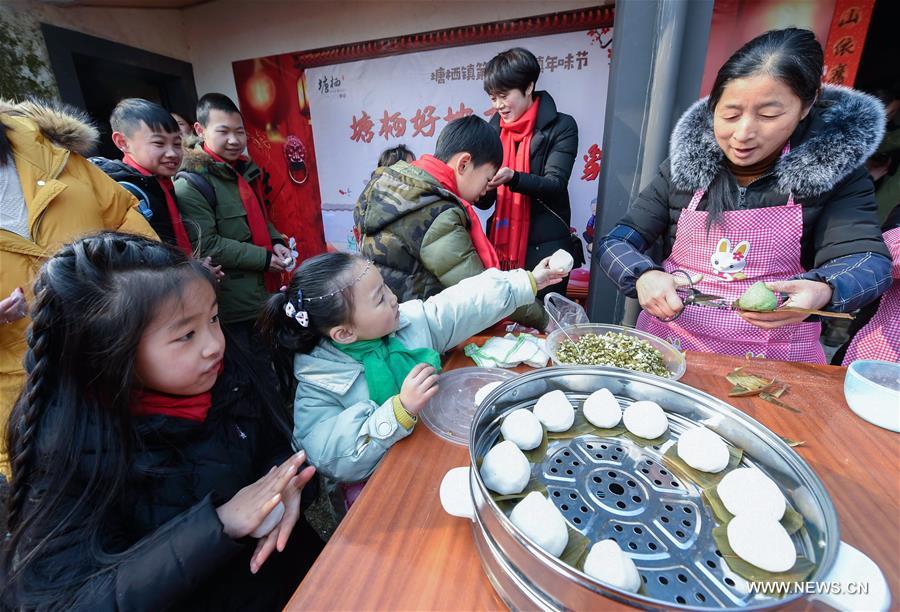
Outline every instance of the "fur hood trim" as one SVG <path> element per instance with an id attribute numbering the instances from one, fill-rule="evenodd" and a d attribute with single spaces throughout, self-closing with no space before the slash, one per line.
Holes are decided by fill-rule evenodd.
<path id="1" fill-rule="evenodd" d="M 815 197 L 829 191 L 873 154 L 881 142 L 885 127 L 884 106 L 873 96 L 845 87 L 826 85 L 822 89 L 818 100 L 806 121 L 813 120 L 809 135 L 800 143 L 794 142 L 791 151 L 777 162 L 775 169 L 779 191 L 785 193 L 792 192 L 799 197 Z M 724 155 L 714 137 L 711 113 L 706 109 L 707 98 L 703 98 L 692 105 L 679 119 L 670 139 L 670 161 L 672 182 L 678 189 L 690 191 L 708 187 L 720 170 Z"/>
<path id="2" fill-rule="evenodd" d="M 33 122 L 45 138 L 65 149 L 86 157 L 91 154 L 99 141 L 100 135 L 99 131 L 86 113 L 74 107 L 56 102 L 40 102 L 32 100 L 17 103 L 6 99 L 0 99 L 0 114 L 27 119 Z"/>
<path id="3" fill-rule="evenodd" d="M 203 149 L 199 141 L 195 141 L 191 146 L 186 146 L 183 142 L 183 151 L 184 155 L 180 170 L 196 173 L 204 172 L 209 170 L 215 162 Z"/>

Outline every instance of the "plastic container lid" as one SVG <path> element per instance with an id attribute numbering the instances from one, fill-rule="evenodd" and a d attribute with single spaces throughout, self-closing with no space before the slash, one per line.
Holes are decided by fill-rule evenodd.
<path id="1" fill-rule="evenodd" d="M 514 372 L 498 368 L 466 367 L 442 373 L 439 379 L 439 390 L 436 396 L 432 398 L 422 411 L 420 415 L 426 426 L 437 435 L 453 443 L 465 446 L 468 445 L 469 433 L 476 409 L 475 404 L 475 394 L 486 384 L 505 381 L 516 376 Z"/>
<path id="2" fill-rule="evenodd" d="M 900 365 L 884 361 L 868 360 L 859 360 L 851 363 L 846 374 L 844 388 L 845 398 L 852 411 L 865 420 L 880 427 L 896 432 L 900 432 Z"/>

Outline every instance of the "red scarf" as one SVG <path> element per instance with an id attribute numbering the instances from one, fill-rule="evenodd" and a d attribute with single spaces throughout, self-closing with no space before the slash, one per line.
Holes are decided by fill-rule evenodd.
<path id="1" fill-rule="evenodd" d="M 143 416 L 162 415 L 200 422 L 204 422 L 212 404 L 212 395 L 211 391 L 192 396 L 178 396 L 152 391 L 142 391 L 134 394 L 131 404 L 131 412 L 136 416 Z"/>
<path id="2" fill-rule="evenodd" d="M 511 191 L 507 185 L 497 187 L 496 206 L 491 235 L 503 269 L 511 269 L 522 268 L 525 264 L 530 218 L 530 197 Z M 539 97 L 522 116 L 509 124 L 500 119 L 500 136 L 503 148 L 503 165 L 519 173 L 530 173 L 530 147 L 539 107 Z"/>
<path id="3" fill-rule="evenodd" d="M 265 210 L 262 204 L 263 199 L 260 194 L 255 190 L 235 167 L 236 162 L 229 162 L 209 149 L 204 142 L 202 149 L 214 160 L 221 163 L 225 163 L 234 168 L 239 190 L 239 194 L 247 217 L 247 221 L 251 234 L 251 240 L 254 245 L 264 248 L 269 252 L 273 251 L 271 237 L 269 233 Z M 266 289 L 271 293 L 277 292 L 281 285 L 281 274 L 277 272 L 265 272 L 264 279 Z M 260 182 L 256 181 L 257 187 Z"/>
<path id="4" fill-rule="evenodd" d="M 499 268 L 499 261 L 497 253 L 485 234 L 480 221 L 472 204 L 461 197 L 459 193 L 455 173 L 449 165 L 433 156 L 427 154 L 410 164 L 426 172 L 438 181 L 440 185 L 455 195 L 460 201 L 470 221 L 469 234 L 474 247 L 485 268 Z"/>
<path id="5" fill-rule="evenodd" d="M 193 250 L 181 216 L 176 204 L 173 193 L 173 184 L 171 179 L 166 177 L 155 176 L 158 181 L 164 195 L 177 247 L 183 251 L 187 257 L 192 257 Z M 135 161 L 129 154 L 125 154 L 122 161 L 127 165 L 146 177 L 154 176 L 152 173 L 144 168 Z"/>

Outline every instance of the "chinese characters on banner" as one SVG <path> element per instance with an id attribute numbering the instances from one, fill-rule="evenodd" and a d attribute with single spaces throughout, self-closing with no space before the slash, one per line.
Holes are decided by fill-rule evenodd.
<path id="1" fill-rule="evenodd" d="M 827 42 L 824 47 L 825 55 L 825 74 L 822 82 L 853 87 L 855 80 L 875 0 L 836 0 L 835 7 Z"/>
<path id="2" fill-rule="evenodd" d="M 543 68 L 535 89 L 551 94 L 559 111 L 573 116 L 578 125 L 579 146 L 569 185 L 572 213 L 571 224 L 581 235 L 591 214 L 591 202 L 596 196 L 602 154 L 599 145 L 602 141 L 612 36 L 611 27 L 592 30 L 431 50 L 306 69 L 309 103 L 314 137 L 326 240 L 340 249 L 352 243 L 352 209 L 369 180 L 382 150 L 404 143 L 417 156 L 432 154 L 439 134 L 450 121 L 474 114 L 489 121 L 494 112 L 483 88 L 484 69 L 488 61 L 499 52 L 519 45 L 531 50 Z"/>

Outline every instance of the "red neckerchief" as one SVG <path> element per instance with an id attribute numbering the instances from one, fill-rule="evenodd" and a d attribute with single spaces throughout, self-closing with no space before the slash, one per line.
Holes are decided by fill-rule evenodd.
<path id="1" fill-rule="evenodd" d="M 192 396 L 177 396 L 151 391 L 142 391 L 134 394 L 131 404 L 131 412 L 136 416 L 143 416 L 162 415 L 199 422 L 204 422 L 212 404 L 212 395 L 211 391 Z"/>
<path id="2" fill-rule="evenodd" d="M 437 180 L 439 184 L 452 193 L 459 199 L 470 221 L 469 234 L 476 252 L 481 260 L 485 268 L 499 268 L 499 261 L 496 251 L 486 236 L 472 204 L 461 197 L 459 193 L 455 173 L 449 165 L 433 156 L 427 154 L 410 164 L 421 169 Z"/>
<path id="3" fill-rule="evenodd" d="M 497 187 L 496 206 L 491 236 L 503 269 L 523 268 L 525 262 L 530 220 L 530 197 L 511 191 L 507 185 Z M 503 147 L 503 165 L 519 173 L 530 173 L 530 147 L 540 101 L 539 97 L 522 116 L 509 124 L 500 119 L 500 136 Z"/>
<path id="4" fill-rule="evenodd" d="M 246 214 L 248 224 L 251 234 L 251 240 L 254 245 L 264 248 L 269 252 L 273 251 L 272 241 L 268 229 L 265 210 L 260 196 L 236 168 L 236 162 L 229 162 L 209 149 L 204 142 L 202 149 L 215 161 L 227 164 L 234 169 L 238 184 L 240 197 Z M 281 274 L 276 272 L 265 272 L 264 279 L 266 289 L 271 293 L 277 291 L 281 285 Z"/>
<path id="5" fill-rule="evenodd" d="M 177 247 L 183 251 L 188 257 L 192 257 L 192 247 L 182 219 L 174 198 L 173 191 L 173 184 L 170 178 L 155 175 L 138 164 L 129 154 L 125 154 L 122 161 L 127 165 L 146 177 L 155 176 L 161 188 L 165 198 L 170 219 Z"/>

